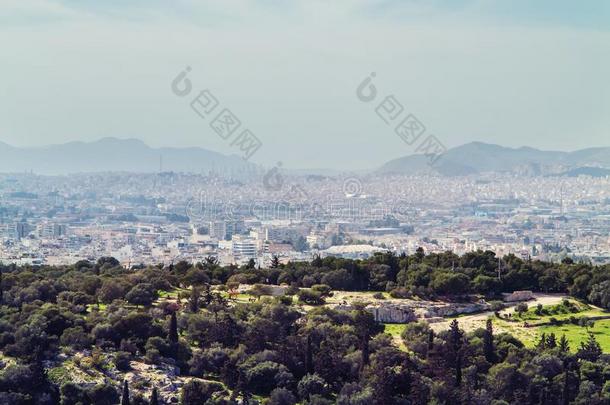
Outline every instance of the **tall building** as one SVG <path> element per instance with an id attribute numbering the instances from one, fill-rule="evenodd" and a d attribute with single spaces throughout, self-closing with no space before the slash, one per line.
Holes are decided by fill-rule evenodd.
<path id="1" fill-rule="evenodd" d="M 38 233 L 41 238 L 55 238 L 66 235 L 67 231 L 67 226 L 63 224 L 53 223 L 42 223 L 38 225 Z"/>
<path id="2" fill-rule="evenodd" d="M 1 229 L 4 236 L 10 238 L 19 239 L 23 238 L 28 235 L 31 229 L 27 222 L 16 222 L 3 225 Z"/>
<path id="3" fill-rule="evenodd" d="M 233 236 L 232 241 L 232 247 L 233 255 L 238 259 L 255 259 L 257 256 L 257 248 L 258 244 L 256 240 L 252 238 L 240 236 Z"/>
<path id="4" fill-rule="evenodd" d="M 220 240 L 231 240 L 234 235 L 238 235 L 243 233 L 245 228 L 243 220 L 227 221 L 219 220 L 217 221 L 213 221 L 209 223 L 209 231 L 210 237 Z"/>
<path id="5" fill-rule="evenodd" d="M 209 225 L 209 233 L 211 238 L 214 238 L 220 240 L 225 240 L 226 238 L 227 230 L 227 226 L 225 221 L 211 221 Z"/>

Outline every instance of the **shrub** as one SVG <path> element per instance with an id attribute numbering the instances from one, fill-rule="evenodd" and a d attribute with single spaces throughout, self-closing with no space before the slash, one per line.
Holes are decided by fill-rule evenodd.
<path id="1" fill-rule="evenodd" d="M 278 302 L 284 305 L 290 306 L 293 302 L 292 296 L 288 295 L 283 295 L 285 296 L 279 296 L 275 298 Z"/>
<path id="2" fill-rule="evenodd" d="M 76 350 L 81 350 L 90 347 L 91 343 L 91 340 L 88 334 L 84 331 L 82 327 L 72 327 L 64 330 L 61 336 L 60 341 L 61 345 L 70 346 Z"/>
<path id="3" fill-rule="evenodd" d="M 299 288 L 295 285 L 289 285 L 291 286 L 287 288 L 285 292 L 285 295 L 294 295 L 298 294 L 299 290 Z"/>
<path id="4" fill-rule="evenodd" d="M 121 352 L 117 352 L 114 359 L 114 363 L 116 367 L 119 371 L 127 371 L 131 369 L 130 363 L 131 359 L 131 354 L 127 352 L 125 352 L 119 351 Z"/>
<path id="5" fill-rule="evenodd" d="M 411 294 L 407 289 L 403 287 L 399 287 L 392 290 L 389 293 L 392 298 L 403 299 L 410 298 Z"/>
<path id="6" fill-rule="evenodd" d="M 114 405 L 118 403 L 120 398 L 118 393 L 116 389 L 112 386 L 108 384 L 99 384 L 94 386 L 88 390 L 88 395 L 91 400 L 91 402 L 97 405 Z"/>
<path id="7" fill-rule="evenodd" d="M 528 306 L 527 304 L 522 302 L 523 303 L 519 303 L 515 308 L 515 310 L 519 315 L 520 316 L 524 315 L 522 314 L 528 311 Z"/>
<path id="8" fill-rule="evenodd" d="M 292 405 L 296 404 L 296 399 L 292 392 L 287 389 L 283 388 L 277 388 L 271 392 L 270 399 L 266 402 L 270 405 Z"/>
<path id="9" fill-rule="evenodd" d="M 211 387 L 207 382 L 191 379 L 182 387 L 181 394 L 180 403 L 183 405 L 199 405 L 204 403 L 211 398 L 213 393 L 215 392 L 214 387 Z"/>
<path id="10" fill-rule="evenodd" d="M 268 395 L 278 385 L 277 378 L 283 372 L 288 372 L 287 368 L 284 365 L 270 361 L 264 361 L 247 370 L 246 375 L 247 383 L 250 390 L 256 394 L 261 395 Z"/>
<path id="11" fill-rule="evenodd" d="M 142 305 L 147 306 L 151 305 L 156 297 L 151 284 L 146 283 L 142 283 L 135 286 L 125 295 L 125 299 L 130 303 L 136 305 Z"/>
<path id="12" fill-rule="evenodd" d="M 313 395 L 326 395 L 327 391 L 326 382 L 319 375 L 315 374 L 306 374 L 299 382 L 297 388 L 299 396 L 302 400 L 307 400 Z"/>
<path id="13" fill-rule="evenodd" d="M 316 284 L 311 287 L 312 290 L 316 292 L 320 293 L 321 297 L 328 297 L 332 296 L 332 291 L 331 287 L 325 284 Z"/>
<path id="14" fill-rule="evenodd" d="M 320 293 L 313 290 L 301 289 L 298 294 L 299 301 L 311 305 L 323 305 L 325 302 Z"/>

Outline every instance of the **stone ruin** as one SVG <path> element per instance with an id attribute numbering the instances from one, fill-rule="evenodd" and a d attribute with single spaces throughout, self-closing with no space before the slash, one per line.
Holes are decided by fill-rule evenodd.
<path id="1" fill-rule="evenodd" d="M 377 322 L 386 323 L 408 323 L 417 320 L 415 313 L 412 308 L 405 304 L 393 303 L 376 303 L 367 305 L 364 309 L 371 313 L 372 313 Z M 347 304 L 341 304 L 334 307 L 335 310 L 341 310 L 350 311 L 355 309 L 354 306 Z"/>
<path id="2" fill-rule="evenodd" d="M 378 302 L 367 305 L 365 309 L 373 314 L 376 321 L 383 323 L 407 323 L 416 321 L 419 319 L 424 319 L 428 321 L 440 320 L 446 317 L 479 312 L 490 310 L 490 305 L 483 301 L 475 303 L 451 303 L 427 301 L 403 300 L 396 300 L 392 301 Z M 344 303 L 345 304 L 336 305 L 333 309 L 350 311 L 356 308 L 352 305 Z"/>

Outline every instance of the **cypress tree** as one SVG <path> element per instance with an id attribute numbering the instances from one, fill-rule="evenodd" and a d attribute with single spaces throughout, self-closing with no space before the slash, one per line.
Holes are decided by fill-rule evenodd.
<path id="1" fill-rule="evenodd" d="M 309 374 L 313 374 L 314 372 L 313 360 L 313 356 L 312 339 L 310 334 L 308 334 L 307 339 L 306 361 L 306 365 L 307 373 Z"/>
<path id="2" fill-rule="evenodd" d="M 158 392 L 156 387 L 154 387 L 152 392 L 150 401 L 150 405 L 159 405 L 158 396 Z"/>
<path id="3" fill-rule="evenodd" d="M 170 343 L 175 344 L 178 342 L 178 334 L 177 317 L 176 312 L 172 312 L 170 320 L 170 324 L 169 328 L 168 339 Z"/>
<path id="4" fill-rule="evenodd" d="M 495 355 L 493 339 L 493 329 L 492 320 L 488 319 L 486 323 L 486 329 L 484 335 L 484 354 L 487 361 L 491 363 L 495 362 Z"/>
<path id="5" fill-rule="evenodd" d="M 565 365 L 564 366 L 565 369 L 564 374 L 564 381 L 562 393 L 562 400 L 563 405 L 569 405 L 570 399 L 570 376 L 569 369 L 570 368 Z"/>
<path id="6" fill-rule="evenodd" d="M 461 386 L 462 378 L 462 355 L 463 333 L 459 328 L 459 322 L 455 319 L 451 322 L 450 331 L 450 348 L 453 362 L 455 379 L 455 386 L 457 387 Z"/>
<path id="7" fill-rule="evenodd" d="M 563 334 L 559 342 L 559 347 L 561 352 L 567 354 L 569 351 L 569 344 L 565 334 Z"/>
<path id="8" fill-rule="evenodd" d="M 129 393 L 129 389 L 127 380 L 124 380 L 123 390 L 122 395 L 121 401 L 121 405 L 130 405 Z"/>

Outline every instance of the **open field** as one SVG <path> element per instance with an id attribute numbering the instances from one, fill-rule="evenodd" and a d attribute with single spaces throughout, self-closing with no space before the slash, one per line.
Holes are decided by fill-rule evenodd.
<path id="1" fill-rule="evenodd" d="M 489 317 L 494 317 L 494 314 L 491 310 L 486 312 L 469 315 L 462 315 L 455 318 L 458 318 L 461 328 L 468 332 L 472 331 L 478 328 L 484 328 L 486 321 Z M 565 295 L 555 294 L 536 294 L 535 300 L 529 301 L 527 302 L 528 306 L 534 308 L 539 304 L 546 306 L 556 305 L 562 302 L 566 297 Z M 435 322 L 430 325 L 433 330 L 440 331 L 448 329 L 453 317 L 441 322 Z M 501 312 L 502 315 L 514 314 L 516 303 Z"/>
<path id="2" fill-rule="evenodd" d="M 575 312 L 565 311 L 560 305 L 565 297 L 561 296 L 540 296 L 535 301 L 527 302 L 529 309 L 521 316 L 515 313 L 514 306 L 501 312 L 504 318 L 500 319 L 490 312 L 472 315 L 465 315 L 457 317 L 461 328 L 469 332 L 479 328 L 484 328 L 487 319 L 491 319 L 496 333 L 507 332 L 518 338 L 528 347 L 534 347 L 542 334 L 555 333 L 558 340 L 564 333 L 568 340 L 572 351 L 577 350 L 581 342 L 587 339 L 589 331 L 593 333 L 605 353 L 610 353 L 610 319 L 596 320 L 592 329 L 573 324 L 532 326 L 537 324 L 550 322 L 552 318 L 562 322 L 570 318 L 610 316 L 610 314 L 594 306 L 583 304 L 571 299 L 568 301 L 576 308 Z M 445 321 L 429 325 L 436 331 L 440 331 L 448 328 L 451 318 Z M 543 305 L 543 311 L 552 313 L 536 315 L 536 307 L 539 303 Z M 552 312 L 564 310 L 563 312 Z"/>

